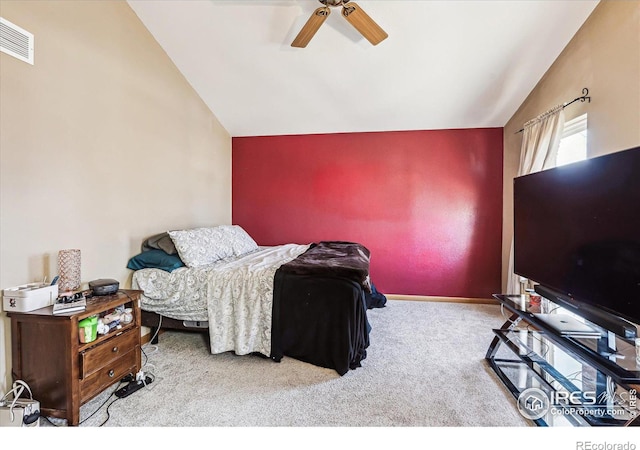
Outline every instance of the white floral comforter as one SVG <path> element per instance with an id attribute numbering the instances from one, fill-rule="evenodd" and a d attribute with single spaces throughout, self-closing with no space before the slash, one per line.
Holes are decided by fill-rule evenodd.
<path id="1" fill-rule="evenodd" d="M 141 306 L 144 310 L 157 313 L 162 316 L 179 320 L 194 321 L 208 321 L 206 301 L 207 268 L 191 268 L 182 267 L 170 273 L 160 269 L 145 268 L 134 272 L 132 280 L 132 288 L 142 290 L 141 301 Z"/>
<path id="2" fill-rule="evenodd" d="M 280 266 L 294 259 L 306 251 L 310 245 L 286 244 L 278 246 L 264 248 L 235 259 L 219 261 L 211 265 L 190 269 L 182 268 L 169 273 L 151 269 L 135 271 L 132 283 L 134 288 L 143 290 L 142 303 L 143 309 L 180 320 L 208 320 L 212 354 L 232 351 L 240 355 L 256 352 L 269 356 L 271 352 L 271 340 L 273 285 L 275 273 Z"/>

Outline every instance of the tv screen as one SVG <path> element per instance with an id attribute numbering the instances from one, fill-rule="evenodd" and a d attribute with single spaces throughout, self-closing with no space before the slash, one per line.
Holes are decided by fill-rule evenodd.
<path id="1" fill-rule="evenodd" d="M 638 147 L 515 178 L 514 183 L 514 272 L 568 297 L 571 301 L 586 303 L 635 323 L 640 323 L 640 147 Z"/>

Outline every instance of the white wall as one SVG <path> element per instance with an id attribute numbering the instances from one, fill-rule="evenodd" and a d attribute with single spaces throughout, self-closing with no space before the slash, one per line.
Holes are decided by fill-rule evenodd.
<path id="1" fill-rule="evenodd" d="M 58 250 L 78 247 L 82 252 L 82 284 L 96 278 L 116 278 L 123 287 L 129 287 L 131 271 L 125 268 L 129 258 L 138 252 L 144 237 L 173 228 L 231 223 L 231 138 L 168 58 L 127 4 L 121 1 L 1 1 L 0 16 L 35 34 L 35 62 L 33 66 L 0 52 L 0 285 L 2 289 L 56 275 Z M 0 392 L 5 392 L 11 377 L 10 322 L 2 312 L 0 324 Z"/>

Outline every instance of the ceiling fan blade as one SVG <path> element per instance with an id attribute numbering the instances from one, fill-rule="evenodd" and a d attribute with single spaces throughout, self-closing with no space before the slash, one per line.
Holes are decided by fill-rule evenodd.
<path id="1" fill-rule="evenodd" d="M 330 8 L 326 7 L 321 7 L 316 9 L 291 44 L 292 47 L 305 48 L 307 45 L 330 14 Z"/>
<path id="2" fill-rule="evenodd" d="M 388 37 L 388 34 L 356 4 L 350 1 L 344 4 L 342 12 L 343 17 L 361 33 L 371 44 L 376 45 Z"/>

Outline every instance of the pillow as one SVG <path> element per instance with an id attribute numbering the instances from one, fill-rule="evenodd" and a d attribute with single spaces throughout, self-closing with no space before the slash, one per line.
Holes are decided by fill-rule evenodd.
<path id="1" fill-rule="evenodd" d="M 225 225 L 218 227 L 223 230 L 225 237 L 229 242 L 233 250 L 233 254 L 236 256 L 241 256 L 258 249 L 258 245 L 244 229 L 237 225 Z"/>
<path id="2" fill-rule="evenodd" d="M 183 261 L 176 255 L 172 255 L 168 254 L 162 250 L 157 249 L 153 249 L 141 253 L 131 258 L 126 267 L 132 270 L 138 270 L 146 268 L 155 268 L 164 270 L 168 272 L 171 272 L 176 269 L 184 266 Z"/>
<path id="3" fill-rule="evenodd" d="M 203 266 L 234 255 L 233 249 L 222 228 L 218 227 L 204 227 L 195 229 L 168 231 L 168 233 L 172 240 L 178 252 L 178 254 L 186 266 L 191 268 Z"/>

